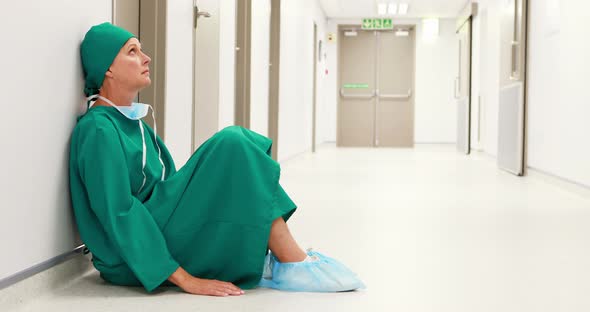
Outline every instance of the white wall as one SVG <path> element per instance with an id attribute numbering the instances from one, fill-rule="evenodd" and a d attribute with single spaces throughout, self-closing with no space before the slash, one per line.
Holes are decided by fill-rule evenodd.
<path id="1" fill-rule="evenodd" d="M 587 38 L 590 21 L 587 17 L 590 6 L 588 1 L 559 0 L 560 8 L 555 18 L 546 15 L 546 1 L 537 1 L 530 6 L 529 59 L 528 88 L 528 165 L 534 168 L 590 187 L 590 95 L 587 90 L 590 72 L 590 44 Z"/>
<path id="2" fill-rule="evenodd" d="M 311 149 L 312 135 L 313 79 L 314 46 L 313 37 L 313 23 L 317 23 L 318 31 L 318 38 L 325 38 L 326 18 L 317 0 L 305 0 L 303 1 L 283 1 L 281 9 L 281 34 L 280 55 L 281 61 L 279 95 L 279 142 L 278 159 L 283 160 Z M 323 87 L 318 87 L 318 110 L 322 111 Z M 323 81 L 318 80 L 318 86 L 323 86 Z"/>
<path id="3" fill-rule="evenodd" d="M 83 78 L 79 52 L 79 45 L 85 33 L 92 25 L 111 20 L 112 1 L 52 1 L 32 0 L 28 1 L 11 1 L 0 4 L 0 28 L 2 32 L 3 47 L 15 47 L 4 49 L 0 64 L 4 74 L 1 83 L 4 102 L 3 112 L 11 117 L 1 123 L 0 135 L 6 151 L 15 153 L 3 153 L 0 159 L 4 178 L 1 183 L 3 206 L 7 207 L 0 217 L 0 235 L 5 238 L 0 242 L 0 249 L 4 256 L 0 268 L 0 279 L 4 278 L 71 250 L 80 244 L 74 224 L 70 202 L 68 180 L 69 138 L 76 121 L 74 117 L 83 110 Z M 174 157 L 177 167 L 181 167 L 191 155 L 191 136 L 192 68 L 186 64 L 192 64 L 192 0 L 168 1 L 166 111 L 166 143 Z M 40 133 L 46 133 L 50 128 L 51 136 L 40 137 Z M 39 97 L 40 93 L 48 96 Z"/>
<path id="4" fill-rule="evenodd" d="M 270 0 L 252 0 L 251 48 L 251 64 L 250 119 L 250 129 L 263 135 L 268 135 L 269 94 L 270 34 L 270 21 L 271 5 Z"/>
<path id="5" fill-rule="evenodd" d="M 590 3 L 584 1 L 550 0 L 530 1 L 528 49 L 529 53 L 527 77 L 528 81 L 527 116 L 527 166 L 579 184 L 590 186 L 590 143 L 587 137 L 590 132 L 590 123 L 588 123 L 590 95 L 586 92 L 587 78 L 590 73 L 590 63 L 587 59 L 590 54 L 590 44 L 585 40 L 590 22 L 584 15 L 590 8 Z M 490 0 L 480 1 L 480 49 L 473 52 L 480 54 L 480 91 L 482 99 L 482 139 L 481 146 L 484 152 L 496 157 L 498 142 L 498 122 L 500 46 L 500 26 L 501 2 Z M 559 3 L 559 11 L 546 10 L 548 2 Z M 547 14 L 555 11 L 555 15 Z"/>
<path id="6" fill-rule="evenodd" d="M 327 25 L 327 33 L 332 35 L 335 39 L 331 42 L 328 41 L 326 35 L 326 51 L 327 55 L 325 60 L 327 72 L 325 86 L 325 108 L 320 120 L 319 125 L 322 129 L 323 136 L 318 138 L 318 141 L 323 142 L 336 142 L 337 134 L 337 110 L 338 82 L 338 44 L 339 40 L 338 33 L 338 24 L 347 22 L 341 20 L 329 19 Z"/>
<path id="7" fill-rule="evenodd" d="M 26 1 L 12 1 L 0 4 L 0 26 L 4 49 L 0 64 L 4 74 L 0 82 L 4 105 L 3 112 L 11 117 L 0 123 L 0 133 L 5 152 L 0 157 L 3 178 L 0 186 L 4 209 L 0 216 L 0 247 L 3 257 L 0 267 L 0 280 L 42 262 L 72 250 L 80 244 L 71 209 L 68 182 L 69 140 L 78 115 L 83 107 L 83 78 L 78 46 L 91 25 L 111 20 L 111 0 L 55 1 L 30 0 Z M 315 0 L 283 2 L 281 91 L 279 136 L 283 147 L 280 157 L 285 158 L 309 149 L 311 145 L 311 122 L 313 47 L 313 20 L 318 24 L 319 38 L 324 37 L 325 17 Z M 192 55 L 193 15 L 192 0 L 168 1 L 167 13 L 166 134 L 165 140 L 178 168 L 182 167 L 192 154 Z M 219 127 L 233 123 L 233 70 L 235 27 L 235 5 L 224 1 L 219 14 L 228 21 L 220 29 L 220 94 Z M 268 91 L 260 91 L 255 97 L 267 97 Z M 267 38 L 255 39 L 262 44 Z M 259 71 L 256 77 L 264 75 Z"/>
<path id="8" fill-rule="evenodd" d="M 165 131 L 166 135 L 164 139 L 166 144 L 174 158 L 175 163 L 178 169 L 185 164 L 192 154 L 192 117 L 193 43 L 192 39 L 193 33 L 193 0 L 167 1 L 167 8 L 166 69 L 166 108 L 165 121 L 166 127 Z"/>
<path id="9" fill-rule="evenodd" d="M 329 138 L 331 130 L 330 126 L 332 118 L 328 101 L 331 90 L 329 84 L 329 71 L 327 74 L 326 72 L 329 66 L 328 64 L 330 60 L 328 56 L 328 45 L 327 35 L 329 27 L 328 21 L 326 20 L 323 28 L 318 30 L 318 35 L 317 40 L 322 42 L 322 56 L 320 61 L 318 61 L 316 56 L 316 81 L 317 85 L 316 98 L 316 145 L 325 142 L 331 142 L 326 138 Z"/>
<path id="10" fill-rule="evenodd" d="M 422 24 L 420 20 L 416 21 L 416 68 L 415 121 L 415 143 L 456 143 L 457 107 L 453 92 L 454 81 L 458 71 L 458 41 L 455 30 L 456 21 L 452 19 L 440 19 L 439 24 L 439 36 L 433 43 L 425 42 L 422 37 Z"/>
<path id="11" fill-rule="evenodd" d="M 278 157 L 280 161 L 311 149 L 312 127 L 313 73 L 313 23 L 316 22 L 318 27 L 318 40 L 325 37 L 326 19 L 316 0 L 283 1 L 281 11 L 281 59 L 279 97 L 279 145 Z M 253 21 L 252 25 L 251 94 L 251 129 L 264 135 L 268 135 L 268 81 L 270 13 L 270 0 L 253 0 L 252 5 Z M 228 22 L 220 23 L 220 54 L 219 107 L 218 111 L 219 129 L 234 124 L 235 66 L 235 13 L 236 7 L 234 1 L 223 1 L 220 6 L 220 20 Z M 323 87 L 325 83 L 323 77 L 324 65 L 320 63 L 317 70 L 318 80 L 317 101 L 318 125 L 321 125 L 321 115 L 325 112 Z M 323 136 L 322 129 L 318 129 L 318 139 Z"/>
<path id="12" fill-rule="evenodd" d="M 415 142 L 420 143 L 451 143 L 456 141 L 456 105 L 454 100 L 453 87 L 454 79 L 457 73 L 458 49 L 457 39 L 455 35 L 455 20 L 447 19 L 440 19 L 440 35 L 433 43 L 423 42 L 421 19 L 394 19 L 394 24 L 416 25 L 416 51 L 415 114 Z M 361 24 L 359 19 L 331 19 L 328 23 L 328 31 L 336 36 L 335 42 L 327 44 L 328 58 L 328 80 L 326 88 L 326 114 L 321 122 L 326 124 L 323 140 L 335 142 L 337 130 L 338 72 L 338 24 Z"/>
<path id="13" fill-rule="evenodd" d="M 93 25 L 111 20 L 111 0 L 60 1 L 30 0 L 26 1 L 5 1 L 0 4 L 0 36 L 2 40 L 0 91 L 4 118 L 0 124 L 0 138 L 3 147 L 0 156 L 0 171 L 2 175 L 0 182 L 0 196 L 3 208 L 0 213 L 0 248 L 2 257 L 0 261 L 0 280 L 47 260 L 72 250 L 80 244 L 74 222 L 70 201 L 68 173 L 70 136 L 83 101 L 83 90 L 84 86 L 79 47 L 86 31 Z"/>

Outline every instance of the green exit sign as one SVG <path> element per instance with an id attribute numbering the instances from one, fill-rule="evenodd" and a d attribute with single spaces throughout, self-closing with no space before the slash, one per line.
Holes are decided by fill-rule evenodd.
<path id="1" fill-rule="evenodd" d="M 391 18 L 365 18 L 362 22 L 362 29 L 367 30 L 388 30 L 393 29 L 393 22 Z"/>

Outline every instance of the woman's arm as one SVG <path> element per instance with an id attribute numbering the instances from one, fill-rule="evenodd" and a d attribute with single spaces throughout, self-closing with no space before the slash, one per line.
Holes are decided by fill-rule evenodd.
<path id="1" fill-rule="evenodd" d="M 213 280 L 202 279 L 194 277 L 180 267 L 169 252 L 165 239 L 158 226 L 146 207 L 136 198 L 131 193 L 130 184 L 125 156 L 116 131 L 113 127 L 104 126 L 90 129 L 83 136 L 78 152 L 78 161 L 79 171 L 87 191 L 91 208 L 99 220 L 107 236 L 117 249 L 119 254 L 144 286 L 149 293 L 167 279 L 188 293 L 219 296 L 238 295 L 243 293 L 239 288 L 230 283 Z"/>
<path id="2" fill-rule="evenodd" d="M 132 195 L 126 157 L 119 139 L 119 135 L 114 127 L 108 124 L 98 124 L 86 128 L 84 132 L 79 136 L 80 142 L 78 146 L 78 165 L 80 177 L 85 187 L 92 211 L 100 222 L 105 235 L 112 244 L 116 252 L 124 261 L 149 293 L 156 288 L 178 269 L 179 265 L 169 252 L 165 238 L 150 212 L 139 200 Z"/>

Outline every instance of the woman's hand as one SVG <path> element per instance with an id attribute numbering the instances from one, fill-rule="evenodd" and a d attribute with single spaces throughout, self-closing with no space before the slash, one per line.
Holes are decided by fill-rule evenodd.
<path id="1" fill-rule="evenodd" d="M 188 293 L 200 295 L 219 296 L 239 296 L 245 293 L 240 289 L 231 283 L 215 280 L 210 280 L 197 278 L 193 277 L 185 283 L 181 287 L 184 291 Z"/>
<path id="2" fill-rule="evenodd" d="M 168 279 L 186 292 L 191 294 L 215 296 L 231 296 L 229 295 L 238 296 L 244 294 L 244 291 L 231 283 L 215 280 L 202 279 L 194 277 L 180 267 L 168 278 Z"/>

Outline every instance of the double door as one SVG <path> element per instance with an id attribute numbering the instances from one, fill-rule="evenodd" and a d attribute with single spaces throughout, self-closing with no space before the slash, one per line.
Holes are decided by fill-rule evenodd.
<path id="1" fill-rule="evenodd" d="M 414 29 L 409 27 L 388 31 L 370 31 L 356 30 L 349 27 L 341 27 L 339 35 L 339 88 L 337 145 L 345 147 L 413 147 L 414 141 L 414 107 L 415 35 Z"/>

